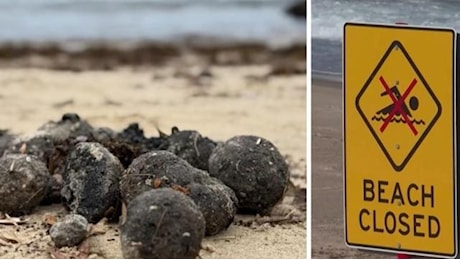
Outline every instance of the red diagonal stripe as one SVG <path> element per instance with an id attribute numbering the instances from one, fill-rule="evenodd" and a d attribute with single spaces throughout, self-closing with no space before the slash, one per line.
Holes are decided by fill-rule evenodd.
<path id="1" fill-rule="evenodd" d="M 402 105 L 409 94 L 415 86 L 418 80 L 414 79 L 413 80 L 408 87 L 399 100 L 394 96 L 389 87 L 382 76 L 380 76 L 379 79 L 385 90 L 392 100 L 394 104 L 394 108 L 393 109 L 385 120 L 383 124 L 380 129 L 382 133 L 386 128 L 390 122 L 391 120 L 397 112 L 400 112 L 402 116 L 408 125 L 411 130 L 414 134 L 415 136 L 418 133 L 413 124 L 410 120 L 405 112 L 402 108 Z"/>
<path id="2" fill-rule="evenodd" d="M 418 133 L 415 127 L 405 112 L 404 110 L 403 112 L 402 106 L 403 102 L 401 102 L 401 104 L 399 107 L 401 114 L 412 131 L 414 135 L 417 135 Z M 404 101 L 407 97 L 411 91 L 415 86 L 417 82 L 418 81 L 414 78 L 404 93 L 400 100 Z"/>

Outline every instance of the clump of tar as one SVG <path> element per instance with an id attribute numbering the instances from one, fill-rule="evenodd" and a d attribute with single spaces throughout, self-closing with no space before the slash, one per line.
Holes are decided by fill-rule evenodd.
<path id="1" fill-rule="evenodd" d="M 168 188 L 162 188 L 144 192 L 131 201 L 127 209 L 127 214 L 125 222 L 121 226 L 121 247 L 124 258 L 195 258 L 198 256 L 205 231 L 205 220 L 200 210 L 190 198 L 182 193 Z"/>
<path id="2" fill-rule="evenodd" d="M 111 207 L 117 208 L 119 193 L 119 182 L 123 168 L 119 160 L 100 144 L 91 142 L 82 142 L 76 145 L 68 157 L 63 178 L 64 178 L 64 186 L 61 192 L 67 206 L 74 213 L 84 216 L 89 222 L 94 223 L 100 220 Z"/>
<path id="3" fill-rule="evenodd" d="M 185 130 L 179 131 L 177 127 L 173 127 L 171 135 L 167 137 L 165 142 L 159 148 L 166 150 L 175 154 L 179 157 L 185 160 L 194 167 L 200 169 L 208 171 L 208 163 L 209 157 L 216 145 L 215 142 L 206 137 L 202 137 L 200 133 L 196 131 L 192 130 Z"/>
<path id="4" fill-rule="evenodd" d="M 88 222 L 85 217 L 77 214 L 69 214 L 60 221 L 56 223 L 51 227 L 49 231 L 51 239 L 55 243 L 56 247 L 60 247 L 69 246 L 67 247 L 75 246 L 82 242 L 86 238 L 88 234 Z"/>
<path id="5" fill-rule="evenodd" d="M 214 235 L 227 228 L 233 220 L 236 213 L 238 201 L 233 191 L 218 180 L 212 177 L 206 172 L 193 167 L 186 161 L 180 158 L 174 154 L 166 151 L 153 151 L 142 155 L 135 159 L 123 174 L 120 184 L 121 193 L 123 201 L 128 204 L 137 196 L 143 192 L 154 189 L 163 188 L 171 188 L 181 192 L 191 197 L 203 214 L 206 222 L 206 235 Z"/>
<path id="6" fill-rule="evenodd" d="M 209 171 L 210 175 L 217 178 L 234 191 L 239 201 L 239 209 L 241 212 L 266 214 L 283 198 L 289 179 L 289 173 L 287 164 L 277 148 L 269 141 L 263 138 L 255 136 L 236 136 L 217 146 L 214 150 L 209 159 Z"/>
<path id="7" fill-rule="evenodd" d="M 44 163 L 34 156 L 22 154 L 8 154 L 0 158 L 0 199 L 0 211 L 12 215 L 21 215 L 29 213 L 39 204 L 46 194 L 50 181 L 50 175 Z"/>

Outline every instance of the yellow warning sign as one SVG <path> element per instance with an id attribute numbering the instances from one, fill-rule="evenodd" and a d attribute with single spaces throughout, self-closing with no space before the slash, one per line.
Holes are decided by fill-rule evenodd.
<path id="1" fill-rule="evenodd" d="M 451 257 L 457 254 L 456 168 L 455 147 L 455 64 L 456 33 L 452 29 L 386 25 L 355 24 L 349 23 L 344 26 L 344 151 L 346 241 L 348 245 L 379 250 Z"/>

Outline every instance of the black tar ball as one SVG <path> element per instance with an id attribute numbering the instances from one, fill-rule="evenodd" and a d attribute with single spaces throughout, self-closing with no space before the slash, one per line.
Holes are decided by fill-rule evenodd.
<path id="1" fill-rule="evenodd" d="M 217 182 L 215 184 L 207 185 L 193 183 L 186 186 L 189 191 L 189 195 L 203 214 L 206 222 L 206 226 L 205 235 L 210 236 L 215 235 L 224 230 L 231 224 L 237 211 L 237 200 L 233 191 L 229 187 Z"/>
<path id="2" fill-rule="evenodd" d="M 181 158 L 185 160 L 193 166 L 200 169 L 204 170 L 208 170 L 208 163 L 209 157 L 211 153 L 216 146 L 215 142 L 205 137 L 203 137 L 196 131 L 188 130 L 184 130 L 180 131 L 176 128 L 173 128 L 171 135 L 167 137 L 167 143 L 166 141 L 161 148 L 165 148 L 163 146 L 167 146 L 166 150 L 175 154 Z"/>
<path id="3" fill-rule="evenodd" d="M 205 222 L 202 214 L 193 201 L 188 197 L 180 192 L 167 188 L 162 188 L 145 192 L 135 198 L 128 206 L 126 219 L 121 228 L 121 247 L 124 258 L 195 258 L 198 256 L 205 230 Z"/>
<path id="4" fill-rule="evenodd" d="M 94 223 L 98 221 L 103 217 L 105 212 L 111 207 L 115 207 L 119 197 L 119 181 L 123 168 L 119 160 L 99 143 L 86 142 L 82 142 L 77 144 L 67 158 L 64 175 L 64 187 L 61 192 L 66 204 L 72 211 L 85 217 L 89 222 Z"/>
<path id="5" fill-rule="evenodd" d="M 169 152 L 165 151 L 153 151 L 144 154 L 135 159 L 123 174 L 120 184 L 122 198 L 125 203 L 128 203 L 138 195 L 145 191 L 155 188 L 164 187 L 183 186 L 195 182 L 201 183 L 204 179 L 210 176 L 205 172 L 194 168 L 184 160 Z"/>
<path id="6" fill-rule="evenodd" d="M 203 214 L 206 222 L 206 235 L 214 235 L 227 228 L 231 223 L 236 213 L 237 198 L 233 191 L 218 180 L 209 176 L 207 172 L 194 168 L 184 160 L 169 152 L 165 151 L 153 151 L 155 152 L 146 153 L 135 159 L 123 175 L 120 186 L 123 201 L 128 204 L 135 197 L 143 192 L 154 189 L 168 187 L 182 192 L 191 197 Z"/>
<path id="7" fill-rule="evenodd" d="M 209 161 L 209 171 L 211 175 L 219 179 L 226 185 L 233 189 L 239 201 L 239 210 L 251 213 L 267 213 L 276 203 L 282 199 L 289 180 L 289 174 L 288 167 L 283 157 L 272 143 L 265 139 L 255 136 L 236 136 L 217 146 L 211 155 Z"/>
<path id="8" fill-rule="evenodd" d="M 0 211 L 6 213 L 13 215 L 20 215 L 28 213 L 39 204 L 46 194 L 50 179 L 50 175 L 44 163 L 34 156 L 30 155 L 16 154 L 9 154 L 0 158 Z"/>

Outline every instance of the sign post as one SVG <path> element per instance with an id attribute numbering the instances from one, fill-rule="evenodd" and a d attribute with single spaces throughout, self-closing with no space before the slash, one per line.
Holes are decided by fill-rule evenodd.
<path id="1" fill-rule="evenodd" d="M 385 251 L 431 256 L 456 257 L 458 252 L 456 153 L 456 92 L 455 88 L 456 52 L 456 32 L 447 28 L 432 28 L 408 26 L 346 23 L 344 27 L 343 54 L 344 157 L 345 225 L 346 243 L 350 246 Z"/>

